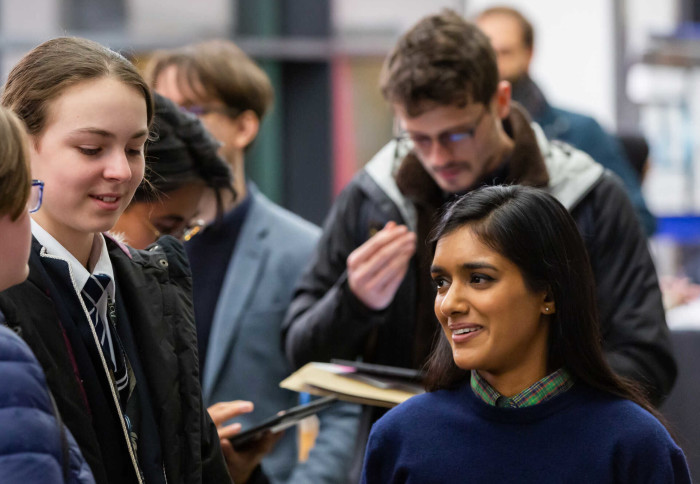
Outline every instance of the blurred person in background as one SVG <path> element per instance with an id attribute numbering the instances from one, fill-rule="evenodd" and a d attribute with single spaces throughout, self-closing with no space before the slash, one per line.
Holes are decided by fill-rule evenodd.
<path id="1" fill-rule="evenodd" d="M 641 191 L 641 184 L 617 139 L 606 132 L 594 118 L 552 106 L 530 76 L 529 71 L 534 51 L 535 32 L 531 23 L 518 11 L 510 7 L 497 6 L 485 10 L 476 17 L 476 23 L 489 37 L 496 52 L 500 78 L 509 81 L 512 87 L 512 99 L 524 106 L 534 121 L 542 127 L 546 136 L 551 140 L 561 140 L 589 154 L 593 159 L 619 176 L 633 204 L 647 236 L 653 235 L 656 225 L 654 216 L 649 212 Z"/>
<path id="2" fill-rule="evenodd" d="M 192 266 L 195 314 L 197 326 L 204 398 L 207 405 L 238 398 L 253 401 L 256 410 L 236 419 L 244 428 L 298 403 L 298 394 L 279 388 L 279 383 L 292 372 L 282 352 L 280 338 L 281 324 L 295 284 L 314 249 L 320 232 L 317 227 L 269 201 L 245 175 L 245 153 L 257 136 L 261 121 L 273 102 L 273 90 L 267 75 L 234 44 L 228 41 L 217 40 L 153 54 L 145 76 L 155 90 L 197 116 L 221 145 L 219 153 L 228 163 L 233 174 L 236 198 L 228 191 L 222 192 L 223 214 L 219 221 L 215 220 L 215 191 L 203 201 L 201 216 L 208 224 L 185 245 Z M 338 403 L 319 414 L 320 432 L 306 462 L 298 462 L 297 431 L 289 429 L 262 463 L 265 473 L 275 483 L 344 483 L 355 442 L 359 409 L 356 405 Z"/>
<path id="3" fill-rule="evenodd" d="M 94 478 L 71 433 L 63 424 L 48 389 L 43 371 L 32 352 L 19 336 L 5 326 L 5 318 L 0 310 L 0 429 L 0 474 L 2 482 L 8 484 L 94 484 Z M 28 261 L 31 248 L 30 212 L 36 212 L 41 206 L 43 183 L 37 180 L 31 180 L 27 140 L 22 122 L 9 110 L 0 106 L 0 223 L 0 250 L 2 257 L 0 268 L 0 292 L 26 280 L 29 273 Z"/>
<path id="4" fill-rule="evenodd" d="M 631 204 L 616 178 L 579 149 L 551 142 L 517 103 L 511 103 L 509 82 L 499 79 L 495 53 L 489 40 L 479 28 L 450 10 L 423 18 L 401 37 L 384 63 L 380 82 L 385 99 L 392 105 L 396 119 L 397 137 L 377 153 L 338 196 L 326 221 L 318 250 L 301 278 L 285 321 L 285 349 L 294 366 L 333 358 L 354 359 L 361 356 L 364 361 L 417 369 L 423 366 L 435 340 L 438 326 L 433 309 L 434 291 L 429 275 L 431 256 L 425 242 L 440 207 L 455 197 L 485 185 L 520 184 L 541 188 L 556 196 L 570 211 L 584 237 L 596 278 L 604 354 L 616 374 L 638 381 L 655 404 L 659 404 L 672 388 L 677 372 L 654 266 L 641 227 Z M 371 423 L 384 412 L 376 407 L 365 410 L 358 442 L 365 441 Z M 359 472 L 363 447 L 358 453 L 353 470 Z"/>

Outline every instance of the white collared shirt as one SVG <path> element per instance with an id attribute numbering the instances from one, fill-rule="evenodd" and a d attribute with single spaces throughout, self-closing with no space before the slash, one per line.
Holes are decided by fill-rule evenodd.
<path id="1" fill-rule="evenodd" d="M 89 278 L 91 274 L 75 257 L 50 234 L 35 221 L 31 218 L 31 230 L 33 235 L 43 247 L 42 256 L 44 251 L 48 256 L 64 260 L 68 264 L 72 284 L 77 295 L 82 301 L 82 289 Z M 107 291 L 105 292 L 97 303 L 97 309 L 101 320 L 107 322 L 107 301 L 108 297 L 114 302 L 115 294 L 114 274 L 111 261 L 109 257 L 105 240 L 102 234 L 96 234 L 97 239 L 94 244 L 99 244 L 100 255 L 94 268 L 92 274 L 107 274 L 111 280 L 107 287 Z"/>

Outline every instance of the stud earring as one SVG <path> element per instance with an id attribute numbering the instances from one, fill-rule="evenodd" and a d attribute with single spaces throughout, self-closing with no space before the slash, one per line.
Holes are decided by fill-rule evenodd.
<path id="1" fill-rule="evenodd" d="M 547 312 L 551 309 L 549 307 L 545 307 L 545 311 Z"/>

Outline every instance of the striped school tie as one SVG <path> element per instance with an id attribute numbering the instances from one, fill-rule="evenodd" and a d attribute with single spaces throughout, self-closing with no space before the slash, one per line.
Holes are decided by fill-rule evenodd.
<path id="1" fill-rule="evenodd" d="M 118 337 L 107 321 L 103 321 L 97 308 L 97 304 L 103 296 L 111 279 L 107 274 L 99 273 L 91 276 L 85 284 L 82 290 L 82 296 L 102 349 L 103 354 L 110 365 L 113 372 L 118 390 L 122 394 L 124 390 L 128 388 L 129 382 L 127 366 L 123 350 Z"/>

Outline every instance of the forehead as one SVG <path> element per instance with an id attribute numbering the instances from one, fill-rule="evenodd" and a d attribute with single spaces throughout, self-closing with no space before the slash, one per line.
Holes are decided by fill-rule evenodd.
<path id="1" fill-rule="evenodd" d="M 128 85 L 121 81 L 110 77 L 104 77 L 96 79 L 84 81 L 66 88 L 55 98 L 48 103 L 46 124 L 44 128 L 44 133 L 50 128 L 58 127 L 62 130 L 68 131 L 84 128 L 92 128 L 104 130 L 116 134 L 125 134 L 129 136 L 140 130 L 147 131 L 147 104 L 143 93 L 134 86 Z"/>
<path id="2" fill-rule="evenodd" d="M 495 50 L 497 51 L 507 47 L 513 47 L 523 44 L 523 34 L 522 26 L 518 20 L 510 15 L 497 13 L 488 15 L 477 20 L 478 26 L 490 39 Z"/>
<path id="3" fill-rule="evenodd" d="M 484 105 L 477 103 L 470 103 L 463 107 L 451 105 L 434 105 L 415 116 L 410 116 L 404 106 L 399 104 L 394 104 L 394 112 L 400 123 L 402 128 L 411 131 L 426 133 L 438 133 L 445 130 L 453 128 L 458 125 L 467 124 L 475 120 L 485 109 Z"/>
<path id="4" fill-rule="evenodd" d="M 202 101 L 202 96 L 198 94 L 196 86 L 193 87 L 181 67 L 174 65 L 169 65 L 160 72 L 155 80 L 155 89 L 158 93 L 179 105 L 184 105 Z"/>
<path id="5" fill-rule="evenodd" d="M 476 260 L 494 262 L 502 257 L 498 252 L 485 244 L 475 233 L 471 225 L 469 224 L 456 229 L 439 239 L 436 245 L 434 261 L 449 259 L 454 260 L 458 265 Z"/>
<path id="6" fill-rule="evenodd" d="M 206 187 L 203 181 L 194 181 L 173 190 L 162 194 L 158 201 L 150 203 L 150 209 L 152 217 L 174 216 L 179 215 L 185 218 L 189 218 L 194 215 L 197 211 L 199 201 L 203 194 Z"/>
<path id="7" fill-rule="evenodd" d="M 466 264 L 486 264 L 491 266 L 504 277 L 516 276 L 524 280 L 522 272 L 518 266 L 504 255 L 483 242 L 475 233 L 471 225 L 464 225 L 441 238 L 437 243 L 433 263 L 433 267 L 439 267 L 449 273 L 455 273 L 462 272 Z"/>

